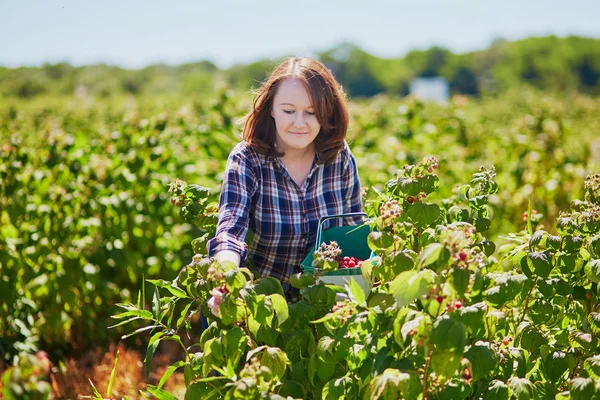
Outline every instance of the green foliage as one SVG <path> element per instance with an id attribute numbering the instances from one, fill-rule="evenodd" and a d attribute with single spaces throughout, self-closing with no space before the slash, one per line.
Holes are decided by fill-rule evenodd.
<path id="1" fill-rule="evenodd" d="M 482 396 L 546 397 L 590 394 L 589 379 L 598 380 L 598 311 L 600 194 L 598 175 L 583 176 L 599 167 L 595 151 L 599 108 L 594 98 L 573 94 L 565 100 L 526 91 L 474 102 L 458 97 L 443 106 L 386 98 L 355 102 L 350 140 L 364 184 L 370 186 L 364 204 L 374 230 L 367 243 L 377 255 L 362 267 L 373 287 L 366 291 L 351 282 L 345 288 L 314 284 L 313 274 L 300 274 L 290 281 L 300 289 L 301 301 L 287 304 L 280 281 L 272 278 L 256 279 L 250 270 L 206 258 L 206 242 L 215 232 L 217 195 L 226 157 L 236 140 L 233 120 L 244 112 L 248 102 L 225 91 L 211 102 L 152 104 L 153 99 L 140 97 L 136 106 L 105 102 L 67 106 L 52 98 L 22 103 L 4 99 L 0 108 L 0 219 L 0 332 L 0 347 L 6 359 L 22 351 L 34 352 L 37 347 L 58 348 L 81 336 L 94 343 L 120 335 L 147 334 L 146 366 L 165 340 L 180 344 L 185 354 L 164 375 L 183 369 L 190 398 L 237 398 L 266 396 L 368 398 L 372 395 L 391 398 L 420 396 L 424 389 L 431 398 L 452 399 Z M 200 309 L 211 323 L 198 339 L 194 321 Z M 169 399 L 160 384 L 147 391 Z M 114 330 L 98 329 L 112 314 Z M 69 74 L 59 67 L 53 74 Z M 345 292 L 348 300 L 335 299 Z"/>
<path id="2" fill-rule="evenodd" d="M 483 93 L 497 93 L 529 85 L 540 89 L 565 92 L 575 90 L 598 94 L 600 79 L 600 55 L 598 39 L 572 36 L 565 38 L 549 36 L 524 39 L 510 42 L 500 40 L 493 43 L 488 49 L 464 54 L 455 54 L 446 49 L 435 46 L 428 49 L 411 51 L 402 58 L 383 59 L 370 54 L 353 44 L 345 43 L 318 54 L 318 58 L 332 70 L 338 80 L 353 97 L 368 97 L 384 93 L 395 95 L 406 95 L 410 81 L 415 78 L 440 76 L 449 80 L 451 93 L 477 96 Z M 207 60 L 178 66 L 152 65 L 137 71 L 99 64 L 75 68 L 67 63 L 49 64 L 35 68 L 0 69 L 0 96 L 28 99 L 46 94 L 60 95 L 76 93 L 83 96 L 108 97 L 121 94 L 146 95 L 162 95 L 174 93 L 191 97 L 199 93 L 214 95 L 219 89 L 219 82 L 224 82 L 233 88 L 246 91 L 248 87 L 258 87 L 275 65 L 276 60 L 264 59 L 247 64 L 240 64 L 221 70 Z"/>
<path id="3" fill-rule="evenodd" d="M 206 284 L 190 297 L 183 281 L 193 285 L 193 280 L 151 281 L 172 301 L 210 302 L 218 294 L 214 288 L 226 288 L 218 311 L 207 316 L 213 322 L 196 345 L 204 350 L 198 355 L 187 354 L 184 364 L 191 394 L 200 383 L 215 382 L 210 371 L 219 372 L 219 385 L 213 386 L 216 398 L 252 398 L 282 394 L 304 397 L 308 392 L 317 398 L 416 399 L 426 393 L 429 399 L 469 398 L 474 395 L 500 399 L 530 399 L 554 396 L 566 388 L 572 398 L 592 398 L 596 393 L 595 378 L 600 372 L 598 340 L 597 283 L 583 268 L 561 270 L 557 265 L 559 253 L 571 254 L 575 263 L 592 264 L 589 253 L 583 251 L 595 238 L 596 233 L 584 230 L 585 223 L 595 222 L 595 203 L 581 202 L 569 213 L 563 212 L 558 222 L 562 242 L 557 247 L 544 230 L 525 230 L 510 236 L 513 245 L 496 259 L 484 231 L 478 230 L 471 216 L 484 209 L 490 197 L 498 192 L 495 170 L 482 168 L 474 174 L 469 184 L 459 188 L 454 198 L 442 200 L 441 204 L 462 204 L 470 212 L 464 221 L 457 221 L 454 214 L 444 212 L 444 206 L 428 200 L 440 185 L 422 186 L 422 182 L 437 182 L 433 174 L 437 161 L 428 159 L 399 171 L 366 209 L 375 210 L 370 220 L 378 234 L 369 236 L 369 244 L 381 260 L 373 266 L 373 288 L 366 293 L 353 279 L 343 288 L 309 282 L 298 284 L 303 300 L 288 305 L 283 298 L 279 282 L 271 278 L 253 279 L 248 271 L 198 256 L 190 266 Z M 147 313 L 124 304 L 125 314 L 142 318 L 159 331 L 150 339 L 148 363 L 159 340 L 174 340 L 187 349 L 169 323 L 168 313 Z M 405 270 L 375 272 L 405 251 L 414 253 Z M 419 204 L 436 206 L 440 213 L 433 218 L 421 212 L 410 214 L 411 209 L 421 210 Z M 401 182 L 409 177 L 421 188 L 417 191 Z M 346 298 L 337 300 L 335 292 L 345 292 Z M 296 284 L 308 278 L 298 275 Z M 386 234 L 391 242 L 379 239 Z M 561 245 L 570 240 L 568 249 Z M 191 275 L 185 268 L 180 274 Z M 527 273 L 518 272 L 527 266 Z"/>

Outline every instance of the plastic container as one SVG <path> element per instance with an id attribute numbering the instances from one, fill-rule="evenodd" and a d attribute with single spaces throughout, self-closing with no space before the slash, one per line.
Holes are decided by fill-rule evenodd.
<path id="1" fill-rule="evenodd" d="M 353 256 L 361 260 L 365 260 L 374 256 L 368 245 L 367 238 L 371 231 L 369 225 L 357 226 L 349 226 L 347 225 L 322 229 L 323 223 L 329 219 L 340 218 L 359 215 L 368 216 L 362 212 L 358 212 L 322 217 L 319 221 L 315 245 L 312 251 L 306 256 L 301 265 L 304 272 L 312 272 L 316 269 L 312 266 L 313 259 L 312 254 L 324 243 L 328 244 L 332 241 L 336 241 L 342 251 L 340 257 Z M 327 272 L 324 276 L 320 276 L 315 283 L 322 282 L 329 284 L 334 284 L 343 287 L 345 283 L 349 283 L 351 276 L 362 287 L 366 294 L 370 291 L 371 287 L 370 283 L 366 281 L 362 275 L 361 268 L 350 268 Z"/>

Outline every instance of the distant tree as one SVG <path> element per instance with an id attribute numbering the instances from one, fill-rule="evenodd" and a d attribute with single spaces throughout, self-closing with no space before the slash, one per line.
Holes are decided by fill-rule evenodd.
<path id="1" fill-rule="evenodd" d="M 454 74 L 450 81 L 450 86 L 451 92 L 469 95 L 478 96 L 480 92 L 477 78 L 474 72 L 470 68 L 466 67 L 459 67 Z"/>
<path id="2" fill-rule="evenodd" d="M 231 67 L 225 71 L 228 83 L 232 86 L 241 90 L 246 90 L 250 87 L 258 88 L 267 77 L 276 64 L 275 61 L 268 59 L 264 59 L 253 63 L 247 64 L 241 64 Z"/>
<path id="3" fill-rule="evenodd" d="M 333 49 L 319 54 L 319 58 L 327 67 L 331 69 L 336 78 L 350 95 L 354 97 L 366 97 L 375 95 L 384 92 L 386 89 L 378 78 L 378 72 L 374 66 L 375 58 L 354 45 L 346 43 Z"/>
<path id="4" fill-rule="evenodd" d="M 74 69 L 74 67 L 67 63 L 63 62 L 62 63 L 52 64 L 43 64 L 42 70 L 50 79 L 55 80 L 60 80 L 66 78 Z"/>
<path id="5" fill-rule="evenodd" d="M 584 89 L 589 89 L 597 86 L 600 80 L 600 68 L 596 67 L 590 57 L 585 57 L 579 61 L 575 69 L 578 75 L 580 87 Z"/>
<path id="6" fill-rule="evenodd" d="M 17 69 L 10 70 L 3 74 L 0 83 L 0 92 L 8 96 L 23 98 L 28 99 L 40 94 L 48 91 L 49 85 L 47 77 L 37 68 L 19 68 Z"/>
<path id="7" fill-rule="evenodd" d="M 441 71 L 446 65 L 449 59 L 452 54 L 449 50 L 441 48 L 436 46 L 430 49 L 425 52 L 425 65 L 423 70 L 419 74 L 419 76 L 424 77 L 433 77 L 441 75 Z"/>

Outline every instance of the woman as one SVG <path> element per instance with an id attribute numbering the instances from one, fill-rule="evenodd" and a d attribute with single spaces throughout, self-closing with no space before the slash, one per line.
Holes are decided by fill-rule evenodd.
<path id="1" fill-rule="evenodd" d="M 280 280 L 286 293 L 290 293 L 289 276 L 300 271 L 300 264 L 314 245 L 318 222 L 323 216 L 362 211 L 361 189 L 355 161 L 345 140 L 349 119 L 345 94 L 329 70 L 321 62 L 308 58 L 291 57 L 283 61 L 272 73 L 257 93 L 252 110 L 246 115 L 242 140 L 229 155 L 220 199 L 218 223 L 216 236 L 208 242 L 208 253 L 220 261 L 231 260 L 237 265 L 251 264 L 260 276 L 272 276 Z M 342 220 L 331 220 L 325 227 L 343 224 Z M 358 216 L 344 223 L 355 224 L 362 222 Z M 248 230 L 253 233 L 247 240 Z"/>

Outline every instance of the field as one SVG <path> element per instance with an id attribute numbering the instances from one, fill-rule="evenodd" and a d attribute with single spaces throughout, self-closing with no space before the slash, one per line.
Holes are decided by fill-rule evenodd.
<path id="1" fill-rule="evenodd" d="M 227 155 L 239 139 L 239 119 L 252 103 L 248 95 L 225 90 L 212 97 L 121 96 L 112 98 L 40 96 L 30 100 L 0 99 L 0 346 L 3 395 L 7 398 L 47 398 L 53 396 L 130 397 L 187 398 L 294 398 L 353 399 L 590 398 L 600 395 L 600 303 L 600 99 L 581 94 L 559 95 L 526 88 L 479 99 L 456 96 L 447 105 L 424 104 L 415 99 L 379 96 L 351 101 L 352 122 L 347 139 L 355 156 L 365 194 L 365 209 L 377 230 L 369 235 L 369 247 L 378 255 L 362 267 L 362 275 L 374 285 L 369 294 L 351 282 L 345 289 L 350 300 L 336 303 L 335 288 L 312 284 L 312 276 L 299 275 L 294 283 L 304 292 L 301 301 L 288 305 L 277 280 L 255 278 L 251 272 L 213 263 L 203 254 L 205 241 L 215 232 L 215 206 Z M 208 311 L 206 304 L 218 287 L 226 288 L 217 318 Z M 210 327 L 202 333 L 197 312 L 202 306 L 209 319 Z M 327 253 L 319 255 L 322 268 L 331 268 Z M 87 379 L 103 382 L 95 395 Z M 122 355 L 114 369 L 117 344 Z M 133 368 L 146 354 L 145 367 Z"/>

